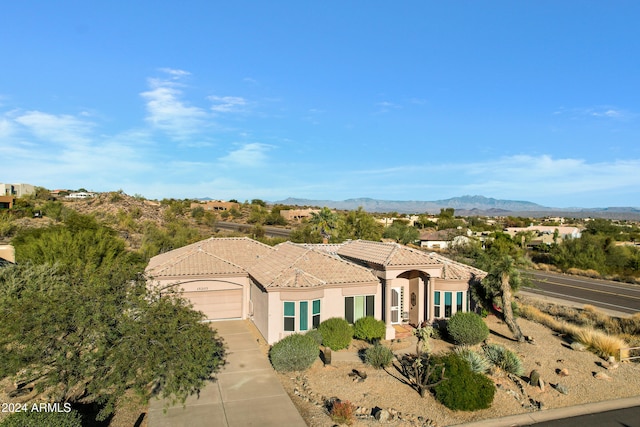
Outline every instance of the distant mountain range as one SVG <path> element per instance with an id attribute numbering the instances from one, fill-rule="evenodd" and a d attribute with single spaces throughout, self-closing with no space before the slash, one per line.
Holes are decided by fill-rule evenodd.
<path id="1" fill-rule="evenodd" d="M 477 195 L 473 196 L 466 195 L 442 200 L 430 201 L 401 201 L 381 200 L 369 198 L 357 198 L 340 201 L 293 198 L 271 202 L 274 203 L 297 206 L 324 207 L 341 210 L 353 210 L 361 207 L 368 212 L 395 212 L 409 214 L 427 213 L 434 214 L 439 213 L 441 208 L 454 208 L 457 216 L 505 216 L 505 215 L 530 217 L 561 216 L 578 218 L 595 217 L 613 219 L 640 219 L 640 208 L 628 207 L 582 208 L 553 208 L 526 201 L 502 200 Z"/>

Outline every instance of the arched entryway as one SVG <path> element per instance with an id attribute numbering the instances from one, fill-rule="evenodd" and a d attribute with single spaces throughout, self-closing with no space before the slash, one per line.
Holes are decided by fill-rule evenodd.
<path id="1" fill-rule="evenodd" d="M 406 286 L 401 289 L 407 294 L 402 296 L 404 312 L 401 314 L 404 320 L 413 325 L 418 325 L 428 318 L 428 299 L 429 293 L 428 291 L 429 275 L 421 271 L 415 270 L 411 270 L 403 273 L 397 277 L 407 280 Z"/>

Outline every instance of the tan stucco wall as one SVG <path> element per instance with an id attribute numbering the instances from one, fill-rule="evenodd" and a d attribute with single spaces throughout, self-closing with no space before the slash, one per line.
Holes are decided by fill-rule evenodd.
<path id="1" fill-rule="evenodd" d="M 368 285 L 370 286 L 328 287 L 322 288 L 287 290 L 270 289 L 269 292 L 252 293 L 255 314 L 254 321 L 268 343 L 272 344 L 293 333 L 284 331 L 284 301 L 291 301 L 312 301 L 320 298 L 320 321 L 335 317 L 344 318 L 344 296 L 375 295 L 376 306 L 374 314 L 376 318 L 381 319 L 382 313 L 381 305 L 382 297 L 380 285 Z M 296 310 L 296 328 L 298 328 L 299 314 Z M 257 296 L 261 301 L 255 300 Z"/>

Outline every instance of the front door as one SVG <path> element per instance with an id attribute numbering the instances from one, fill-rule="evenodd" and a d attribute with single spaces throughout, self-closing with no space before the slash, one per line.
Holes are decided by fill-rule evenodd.
<path id="1" fill-rule="evenodd" d="M 401 322 L 401 309 L 400 305 L 401 297 L 401 288 L 391 288 L 391 305 L 390 303 L 391 323 L 393 324 L 397 324 Z"/>
<path id="2" fill-rule="evenodd" d="M 409 280 L 409 323 L 413 325 L 420 325 L 420 308 L 418 303 L 419 299 L 419 289 L 420 277 L 414 277 Z"/>

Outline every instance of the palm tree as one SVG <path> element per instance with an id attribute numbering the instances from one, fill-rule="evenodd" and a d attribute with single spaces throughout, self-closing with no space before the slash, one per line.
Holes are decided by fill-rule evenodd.
<path id="1" fill-rule="evenodd" d="M 328 242 L 331 237 L 335 237 L 334 234 L 336 233 L 338 222 L 338 215 L 325 206 L 318 212 L 312 212 L 311 215 L 310 222 L 313 231 L 316 231 L 320 233 L 325 241 Z"/>

